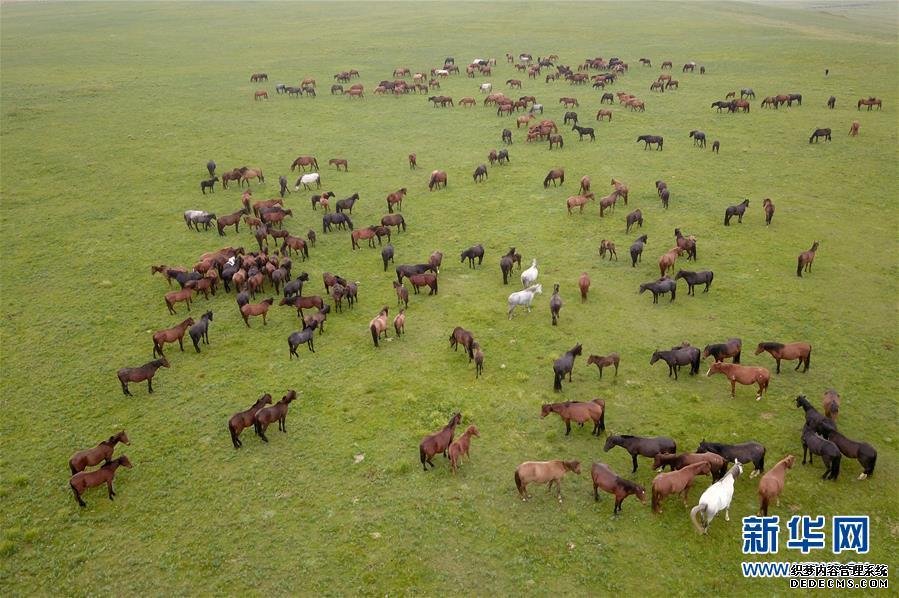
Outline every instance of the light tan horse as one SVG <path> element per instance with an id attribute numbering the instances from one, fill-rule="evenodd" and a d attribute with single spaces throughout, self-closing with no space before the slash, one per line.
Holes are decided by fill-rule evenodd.
<path id="1" fill-rule="evenodd" d="M 530 497 L 526 490 L 528 483 L 548 483 L 548 492 L 550 493 L 554 482 L 557 488 L 557 498 L 561 504 L 562 500 L 560 480 L 570 471 L 580 475 L 581 471 L 579 461 L 552 460 L 539 462 L 533 461 L 524 462 L 516 468 L 514 477 L 519 494 L 523 501 L 527 501 Z"/>
<path id="2" fill-rule="evenodd" d="M 760 367 L 745 366 L 737 364 L 722 362 L 713 362 L 707 373 L 707 377 L 715 373 L 722 373 L 727 377 L 731 385 L 731 397 L 735 398 L 735 384 L 738 382 L 744 385 L 758 384 L 759 388 L 757 395 L 756 400 L 760 400 L 763 394 L 766 394 L 768 385 L 770 380 L 770 373 L 766 368 Z"/>
<path id="3" fill-rule="evenodd" d="M 776 505 L 780 507 L 780 501 L 779 497 L 783 490 L 785 482 L 786 470 L 793 466 L 795 459 L 794 455 L 788 455 L 762 476 L 759 482 L 758 492 L 760 503 L 759 513 L 767 517 L 769 505 L 772 499 L 776 500 Z"/>
<path id="4" fill-rule="evenodd" d="M 458 466 L 461 462 L 463 456 L 470 458 L 469 453 L 469 449 L 472 436 L 479 437 L 479 429 L 475 426 L 471 424 L 462 435 L 449 446 L 448 455 L 451 465 L 452 473 L 455 474 Z"/>
<path id="5" fill-rule="evenodd" d="M 400 309 L 399 313 L 394 317 L 393 323 L 395 330 L 396 336 L 399 337 L 405 333 L 404 327 L 405 323 L 405 309 Z"/>
<path id="6" fill-rule="evenodd" d="M 711 471 L 710 464 L 706 462 L 698 462 L 668 473 L 660 473 L 652 481 L 652 505 L 653 513 L 661 514 L 661 501 L 670 494 L 681 494 L 684 506 L 688 506 L 688 494 L 694 479 L 698 475 L 708 475 Z"/>
<path id="7" fill-rule="evenodd" d="M 584 206 L 591 200 L 595 199 L 593 192 L 589 192 L 584 195 L 570 196 L 567 200 L 567 211 L 570 216 L 572 213 L 572 208 L 579 207 L 579 213 L 583 213 Z"/>
<path id="8" fill-rule="evenodd" d="M 662 255 L 659 259 L 660 276 L 664 277 L 669 270 L 673 273 L 677 257 L 684 251 L 679 246 L 675 246 Z"/>
<path id="9" fill-rule="evenodd" d="M 375 347 L 379 347 L 379 339 L 382 333 L 386 339 L 388 336 L 388 306 L 384 306 L 377 317 L 371 320 L 369 326 Z"/>
<path id="10" fill-rule="evenodd" d="M 859 135 L 860 124 L 858 120 L 851 122 L 851 126 L 850 130 L 849 135 L 854 137 Z"/>

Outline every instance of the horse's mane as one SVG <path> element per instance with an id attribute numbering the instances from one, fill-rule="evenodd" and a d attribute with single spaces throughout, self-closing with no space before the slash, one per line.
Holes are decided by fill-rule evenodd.
<path id="1" fill-rule="evenodd" d="M 760 347 L 764 350 L 779 350 L 784 348 L 784 344 L 777 342 L 763 342 L 759 344 L 759 348 Z"/>
<path id="2" fill-rule="evenodd" d="M 618 476 L 617 479 L 618 484 L 625 488 L 627 490 L 631 490 L 636 491 L 641 487 L 637 483 Z"/>
<path id="3" fill-rule="evenodd" d="M 627 434 L 624 434 L 620 435 L 616 435 L 620 438 L 625 439 L 636 438 L 636 436 L 631 435 Z"/>

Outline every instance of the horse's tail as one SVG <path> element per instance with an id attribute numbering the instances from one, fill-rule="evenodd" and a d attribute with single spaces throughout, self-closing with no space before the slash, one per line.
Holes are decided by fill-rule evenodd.
<path id="1" fill-rule="evenodd" d="M 738 351 L 733 358 L 733 363 L 737 363 L 738 364 L 740 363 L 741 351 Z"/>
<path id="2" fill-rule="evenodd" d="M 228 427 L 232 441 L 233 445 L 237 448 L 239 447 L 239 441 L 235 430 L 231 422 L 229 422 Z"/>
<path id="3" fill-rule="evenodd" d="M 468 353 L 470 360 L 471 361 L 474 357 L 473 350 L 472 348 L 473 342 L 468 344 Z"/>
<path id="4" fill-rule="evenodd" d="M 605 430 L 605 401 L 601 399 L 594 399 L 594 403 L 598 404 L 601 408 L 601 412 L 599 420 L 599 430 L 601 431 Z"/>
<path id="5" fill-rule="evenodd" d="M 801 255 L 798 259 L 797 264 L 797 276 L 801 277 L 802 275 L 802 258 Z"/>
<path id="6" fill-rule="evenodd" d="M 379 342 L 378 340 L 379 334 L 374 324 L 370 325 L 370 329 L 375 348 L 379 346 Z"/>
<path id="7" fill-rule="evenodd" d="M 661 497 L 660 493 L 655 487 L 652 491 L 651 508 L 654 513 L 658 513 L 659 505 Z"/>
<path id="8" fill-rule="evenodd" d="M 515 481 L 518 491 L 521 495 L 525 495 L 525 490 L 519 473 L 516 469 L 514 476 Z"/>
<path id="9" fill-rule="evenodd" d="M 421 444 L 419 449 L 420 455 L 420 461 L 423 466 L 425 466 L 427 456 L 425 452 L 424 448 Z"/>
<path id="10" fill-rule="evenodd" d="M 262 433 L 261 426 L 258 420 L 254 418 L 254 422 L 253 423 L 254 427 L 254 431 L 256 435 L 261 437 Z"/>
<path id="11" fill-rule="evenodd" d="M 562 381 L 562 376 L 559 372 L 555 372 L 554 375 L 554 390 L 556 391 L 560 391 L 562 390 L 561 379 Z"/>
<path id="12" fill-rule="evenodd" d="M 831 469 L 831 475 L 829 479 L 836 480 L 839 474 L 842 455 L 838 453 L 835 459 L 833 459 Z"/>
<path id="13" fill-rule="evenodd" d="M 707 506 L 701 503 L 691 509 L 690 514 L 690 518 L 694 526 L 700 534 L 704 534 L 705 530 L 699 521 L 697 516 L 701 511 L 704 515 L 706 511 Z"/>
<path id="14" fill-rule="evenodd" d="M 760 493 L 760 509 L 763 516 L 767 516 L 768 512 L 769 500 L 768 496 Z"/>
<path id="15" fill-rule="evenodd" d="M 812 348 L 810 347 L 808 352 L 805 358 L 804 369 L 808 370 L 810 366 L 810 359 Z"/>

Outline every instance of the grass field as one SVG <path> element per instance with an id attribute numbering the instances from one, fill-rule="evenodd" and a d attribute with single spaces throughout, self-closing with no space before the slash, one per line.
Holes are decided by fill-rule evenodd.
<path id="1" fill-rule="evenodd" d="M 894 5 L 667 3 L 612 4 L 402 3 L 4 3 L 0 29 L 2 368 L 0 372 L 0 587 L 4 594 L 420 594 L 605 594 L 615 592 L 742 595 L 786 592 L 788 582 L 743 579 L 740 518 L 757 513 L 756 479 L 738 480 L 729 523 L 717 517 L 707 537 L 699 537 L 674 497 L 658 517 L 631 497 L 615 519 L 609 494 L 594 504 L 588 464 L 598 459 L 649 488 L 653 474 L 645 458 L 633 477 L 622 448 L 606 453 L 585 427 L 566 437 L 559 418 L 539 419 L 540 404 L 563 399 L 552 392 L 551 362 L 578 341 L 585 346 L 563 400 L 606 399 L 608 432 L 672 436 L 684 451 L 706 440 L 763 442 L 769 465 L 799 451 L 802 416 L 792 399 L 803 392 L 818 406 L 824 389 L 835 387 L 843 396 L 840 430 L 879 449 L 878 470 L 862 483 L 858 463 L 845 458 L 838 482 L 822 482 L 820 461 L 790 470 L 781 508 L 782 528 L 790 515 L 871 515 L 871 552 L 866 556 L 780 549 L 777 560 L 898 562 L 896 342 L 897 244 L 896 195 L 899 9 Z M 310 274 L 310 293 L 320 293 L 323 270 L 361 281 L 357 309 L 331 315 L 314 353 L 289 362 L 285 338 L 300 327 L 292 310 L 274 308 L 267 326 L 244 327 L 231 294 L 194 302 L 193 316 L 214 309 L 210 346 L 200 354 L 167 348 L 172 367 L 158 372 L 151 397 L 142 383 L 123 397 L 114 370 L 151 360 L 151 333 L 186 318 L 165 313 L 163 279 L 150 276 L 150 264 L 192 265 L 200 254 L 227 245 L 255 245 L 245 228 L 224 238 L 185 230 L 181 214 L 188 208 L 227 214 L 240 207 L 236 187 L 203 197 L 197 188 L 211 157 L 222 171 L 244 164 L 263 168 L 268 183 L 252 186 L 256 200 L 276 195 L 277 179 L 300 154 L 349 159 L 349 173 L 322 169 L 323 184 L 340 198 L 359 192 L 353 222 L 365 227 L 385 214 L 385 194 L 405 186 L 408 232 L 393 236 L 397 264 L 422 262 L 436 248 L 446 253 L 438 297 L 412 296 L 404 338 L 373 349 L 366 323 L 395 298 L 377 250 L 351 251 L 347 232 L 321 234 L 308 262 L 293 267 Z M 567 132 L 561 152 L 515 137 L 509 166 L 490 168 L 488 182 L 475 186 L 470 175 L 515 121 L 488 108 L 434 110 L 423 96 L 375 97 L 369 92 L 399 65 L 425 71 L 452 55 L 462 67 L 473 57 L 498 57 L 493 88 L 518 75 L 502 58 L 523 51 L 556 55 L 573 67 L 587 57 L 619 55 L 632 67 L 610 91 L 631 91 L 647 101 L 643 115 L 614 107 L 613 122 L 594 122 L 600 94 L 588 88 L 526 80 L 521 94 L 535 95 L 561 125 L 560 96 L 576 96 L 581 122 L 598 130 L 595 144 Z M 775 367 L 768 355 L 751 355 L 761 340 L 808 340 L 814 347 L 809 373 L 795 373 L 787 362 L 760 403 L 746 386 L 731 400 L 724 377 L 668 379 L 665 365 L 648 366 L 651 351 L 687 341 L 699 346 L 741 336 L 745 363 Z M 637 286 L 657 277 L 656 258 L 672 245 L 675 226 L 699 238 L 697 268 L 716 272 L 712 292 L 653 305 Z M 80 510 L 69 493 L 67 459 L 124 427 L 132 470 L 119 470 L 114 504 L 97 488 Z M 458 410 L 481 429 L 471 459 L 454 479 L 441 457 L 434 472 L 421 472 L 416 445 Z M 246 431 L 241 451 L 231 448 L 225 421 L 266 391 L 278 398 L 290 387 L 302 392 L 288 416 L 286 436 L 270 428 L 268 446 Z M 564 480 L 562 506 L 536 487 L 532 502 L 518 501 L 511 474 L 522 460 L 581 459 L 585 475 Z M 502 286 L 497 260 L 511 246 L 538 262 L 544 290 L 531 313 L 505 318 L 506 296 L 519 285 Z M 582 215 L 567 216 L 564 203 L 586 173 L 602 196 L 612 176 L 630 184 L 630 205 L 601 220 L 595 203 Z M 483 379 L 446 342 L 456 324 L 474 331 L 487 356 Z M 327 94 L 334 72 L 359 68 L 367 97 L 363 102 Z M 708 104 L 744 86 L 759 94 L 748 115 L 715 114 Z M 288 197 L 290 231 L 322 230 L 304 191 Z M 319 80 L 319 97 L 291 99 L 273 94 L 276 81 L 294 85 L 307 75 Z M 663 60 L 673 60 L 680 90 L 658 96 L 647 91 Z M 804 105 L 770 112 L 757 107 L 763 96 L 801 91 Z M 620 375 L 586 368 L 586 354 L 621 353 Z M 811 275 L 797 279 L 795 257 L 816 239 L 822 243 Z M 481 97 L 464 72 L 443 82 L 443 95 Z M 720 156 L 693 148 L 686 133 L 695 128 L 722 142 Z M 472 271 L 455 256 L 476 242 L 488 249 L 483 267 Z M 723 209 L 748 197 L 752 201 L 743 223 L 722 227 Z M 548 303 L 553 282 L 560 282 L 564 301 L 560 325 L 551 327 Z M 626 248 L 642 232 L 650 237 L 641 266 L 631 269 Z M 624 215 L 639 206 L 647 219 L 641 232 L 624 234 Z M 547 169 L 564 165 L 568 179 L 561 189 L 541 187 Z M 438 167 L 450 175 L 446 191 L 427 192 L 427 174 Z M 621 261 L 599 262 L 599 239 L 616 241 Z M 587 305 L 577 299 L 576 278 L 586 270 L 594 282 Z M 883 111 L 856 112 L 855 101 L 870 94 L 884 99 Z M 644 151 L 637 134 L 665 135 L 665 151 Z M 667 180 L 672 207 L 662 211 L 652 183 Z M 769 196 L 778 207 L 772 226 L 765 228 L 761 200 Z M 815 127 L 832 127 L 832 143 L 806 142 Z M 705 64 L 708 75 L 680 74 L 681 63 Z M 267 85 L 247 82 L 256 70 L 270 73 Z M 252 102 L 257 87 L 269 90 L 269 102 Z M 409 171 L 405 156 L 418 153 L 419 171 Z M 860 138 L 846 135 L 854 118 L 861 122 Z M 709 482 L 702 478 L 690 496 L 694 502 Z"/>

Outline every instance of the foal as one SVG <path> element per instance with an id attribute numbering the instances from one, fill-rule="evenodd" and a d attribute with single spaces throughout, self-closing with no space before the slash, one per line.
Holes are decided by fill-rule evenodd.
<path id="1" fill-rule="evenodd" d="M 614 366 L 615 370 L 615 376 L 617 377 L 619 362 L 620 364 L 620 358 L 618 354 L 613 352 L 606 356 L 592 355 L 588 356 L 587 365 L 592 365 L 594 364 L 598 367 L 600 379 L 602 379 L 602 372 L 604 367 L 609 366 Z"/>
<path id="2" fill-rule="evenodd" d="M 449 446 L 448 451 L 448 456 L 450 461 L 452 472 L 455 475 L 458 466 L 461 462 L 462 456 L 469 457 L 469 449 L 472 436 L 479 437 L 479 429 L 475 426 L 471 424 L 460 437 Z"/>
<path id="3" fill-rule="evenodd" d="M 760 504 L 759 511 L 761 515 L 767 516 L 769 505 L 772 499 L 776 500 L 777 507 L 781 505 L 779 497 L 783 490 L 785 482 L 786 470 L 793 466 L 795 459 L 794 455 L 788 455 L 762 476 L 759 483 L 758 492 Z"/>

